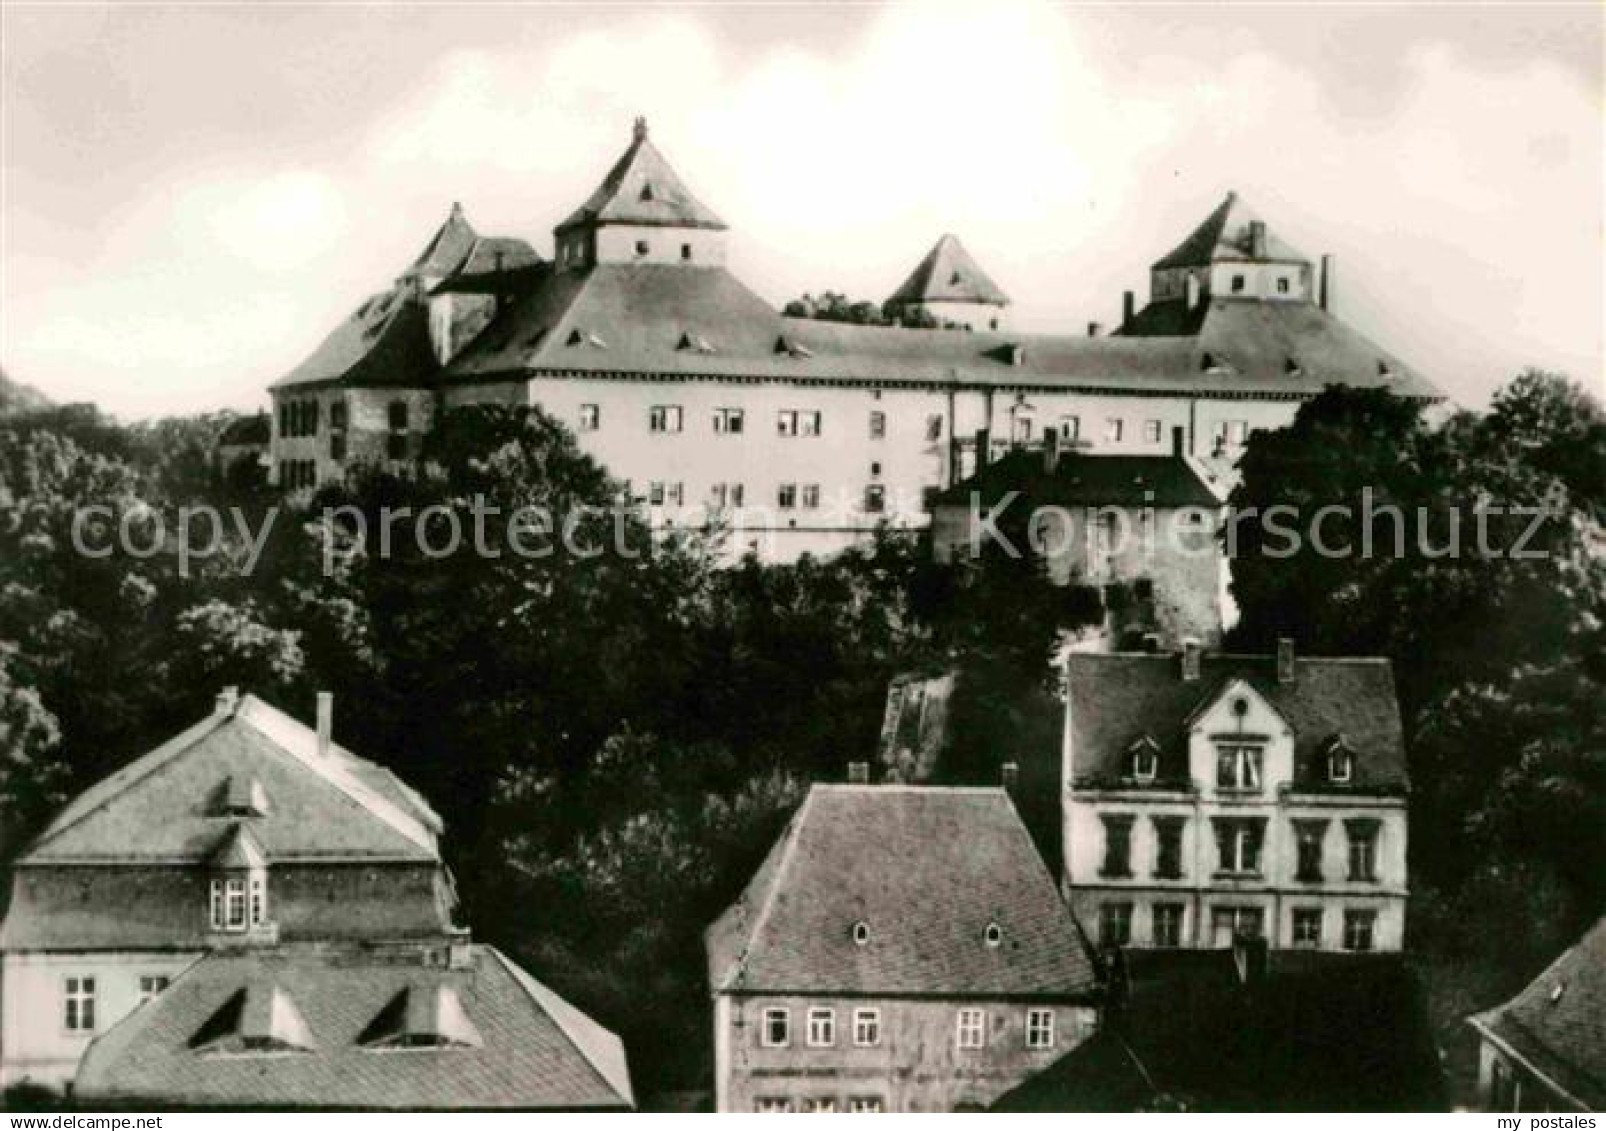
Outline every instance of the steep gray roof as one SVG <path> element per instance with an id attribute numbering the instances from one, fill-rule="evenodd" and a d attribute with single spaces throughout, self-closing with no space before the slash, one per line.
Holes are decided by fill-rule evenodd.
<path id="1" fill-rule="evenodd" d="M 537 374 L 752 378 L 786 381 L 868 381 L 898 383 L 1259 397 L 1314 396 L 1328 383 L 1389 387 L 1407 396 L 1438 396 L 1434 386 L 1312 306 L 1269 303 L 1227 314 L 1208 341 L 1184 337 L 1096 337 L 967 332 L 856 325 L 781 316 L 723 267 L 671 264 L 600 264 L 589 269 L 548 274 L 515 301 L 449 364 L 441 381 L 521 380 Z M 688 331 L 707 342 L 711 350 L 686 348 Z M 1302 358 L 1299 373 L 1288 371 L 1289 354 Z M 1387 376 L 1378 371 L 1383 358 L 1393 366 Z"/>
<path id="2" fill-rule="evenodd" d="M 74 1092 L 95 1101 L 131 1101 L 184 1107 L 353 1108 L 407 1110 L 629 1108 L 633 1098 L 623 1047 L 618 1039 L 490 947 L 474 946 L 468 968 L 447 968 L 432 952 L 297 948 L 215 954 L 196 963 L 162 993 L 95 1040 L 80 1065 Z M 241 993 L 290 1003 L 302 1022 L 294 1043 L 303 1051 L 219 1055 L 195 1037 Z M 450 1048 L 377 1048 L 366 1038 L 382 1013 L 403 994 L 428 1000 L 445 989 L 454 1015 L 445 1032 L 463 1037 Z"/>
<path id="3" fill-rule="evenodd" d="M 428 307 L 419 299 L 411 282 L 403 281 L 386 291 L 370 296 L 320 343 L 310 356 L 269 387 L 275 390 L 338 381 L 353 387 L 423 387 L 440 371 L 430 335 Z"/>
<path id="4" fill-rule="evenodd" d="M 710 982 L 716 992 L 835 993 L 957 997 L 1082 995 L 1094 987 L 1093 973 L 1067 909 L 1008 797 L 1001 789 L 816 785 L 744 893 L 706 932 Z M 865 923 L 869 940 L 861 945 L 853 938 L 855 923 Z M 997 946 L 985 940 L 989 923 L 1002 929 Z"/>
<path id="5" fill-rule="evenodd" d="M 1235 192 L 1230 193 L 1182 243 L 1152 265 L 1153 269 L 1202 266 L 1224 261 L 1247 261 L 1257 258 L 1252 255 L 1250 224 L 1261 220 Z M 1257 261 L 1309 262 L 1309 257 L 1283 241 L 1267 227 L 1264 253 Z"/>
<path id="6" fill-rule="evenodd" d="M 1606 1109 L 1606 917 L 1602 918 L 1577 942 L 1511 1000 L 1470 1019 L 1473 1026 L 1508 1047 L 1591 1112 Z"/>
<path id="7" fill-rule="evenodd" d="M 954 235 L 946 233 L 887 301 L 888 305 L 898 306 L 935 302 L 962 302 L 1007 305 L 1010 300 L 982 269 Z"/>
<path id="8" fill-rule="evenodd" d="M 1091 783 L 1121 778 L 1128 747 L 1146 735 L 1159 745 L 1161 779 L 1187 778 L 1186 734 L 1191 716 L 1214 701 L 1232 680 L 1244 680 L 1286 720 L 1294 735 L 1296 781 L 1307 787 L 1358 792 L 1403 790 L 1408 785 L 1403 735 L 1390 662 L 1384 659 L 1296 657 L 1293 681 L 1278 683 L 1273 656 L 1205 654 L 1198 681 L 1183 681 L 1179 656 L 1166 654 L 1070 653 L 1066 659 L 1074 780 Z M 1326 743 L 1340 735 L 1354 756 L 1353 781 L 1344 787 L 1325 784 Z"/>
<path id="9" fill-rule="evenodd" d="M 722 230 L 727 227 L 721 219 L 694 197 L 662 155 L 650 142 L 645 119 L 637 119 L 631 144 L 610 170 L 600 185 L 583 204 L 555 229 L 558 234 L 579 226 L 617 224 L 700 228 Z"/>

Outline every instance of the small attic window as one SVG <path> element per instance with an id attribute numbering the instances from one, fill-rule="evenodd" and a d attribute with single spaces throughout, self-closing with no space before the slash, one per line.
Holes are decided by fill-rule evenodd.
<path id="1" fill-rule="evenodd" d="M 1566 986 L 1566 982 L 1559 982 L 1553 986 L 1548 997 L 1550 1002 L 1553 1004 L 1559 1003 L 1565 994 Z"/>
<path id="2" fill-rule="evenodd" d="M 778 354 L 785 354 L 791 357 L 800 359 L 813 357 L 812 351 L 787 335 L 782 335 L 777 338 L 774 352 Z"/>
<path id="3" fill-rule="evenodd" d="M 219 1055 L 290 1054 L 313 1052 L 317 1046 L 300 1011 L 291 996 L 278 986 L 258 984 L 240 988 L 202 1024 L 187 1044 L 192 1051 Z"/>
<path id="4" fill-rule="evenodd" d="M 713 344 L 699 334 L 688 330 L 683 333 L 677 345 L 677 349 L 683 351 L 688 350 L 703 354 L 712 354 L 717 352 Z"/>
<path id="5" fill-rule="evenodd" d="M 854 923 L 852 929 L 852 939 L 855 945 L 862 947 L 867 945 L 870 940 L 870 929 L 865 921 L 860 920 Z"/>
<path id="6" fill-rule="evenodd" d="M 1153 782 L 1157 776 L 1158 764 L 1158 746 L 1150 736 L 1144 735 L 1133 743 L 1128 749 L 1127 758 L 1127 776 L 1139 783 L 1145 784 Z"/>
<path id="7" fill-rule="evenodd" d="M 402 1050 L 445 1050 L 483 1047 L 483 1040 L 464 1008 L 456 989 L 449 985 L 442 984 L 434 986 L 410 986 L 395 995 L 374 1018 L 358 1037 L 358 1044 L 373 1051 Z"/>
<path id="8" fill-rule="evenodd" d="M 949 281 L 950 285 L 959 285 L 963 283 L 963 278 L 961 274 L 957 269 L 951 273 Z"/>
<path id="9" fill-rule="evenodd" d="M 647 256 L 650 252 L 650 245 L 648 241 L 644 240 L 637 240 L 635 243 L 635 254 L 642 257 Z"/>
<path id="10" fill-rule="evenodd" d="M 655 198 L 653 187 L 650 181 L 644 183 L 639 195 L 639 200 L 643 202 L 652 202 Z"/>
<path id="11" fill-rule="evenodd" d="M 1207 352 L 1201 355 L 1200 366 L 1202 371 L 1213 374 L 1227 373 L 1231 368 L 1226 358 Z"/>
<path id="12" fill-rule="evenodd" d="M 268 800 L 264 789 L 258 780 L 247 775 L 237 774 L 230 776 L 218 789 L 212 815 L 226 817 L 262 817 L 268 813 Z"/>
<path id="13" fill-rule="evenodd" d="M 1003 932 L 1001 926 L 995 922 L 989 922 L 984 931 L 984 944 L 990 948 L 997 948 L 1003 944 Z"/>
<path id="14" fill-rule="evenodd" d="M 1285 359 L 1284 371 L 1287 375 L 1295 377 L 1303 376 L 1304 372 L 1302 367 L 1296 358 L 1291 356 Z"/>
<path id="15" fill-rule="evenodd" d="M 1389 362 L 1385 359 L 1379 359 L 1377 362 L 1377 372 L 1379 377 L 1386 378 L 1390 378 L 1394 376 L 1394 372 Z"/>
<path id="16" fill-rule="evenodd" d="M 1346 784 L 1352 781 L 1354 768 L 1354 754 L 1341 735 L 1333 738 L 1328 744 L 1326 770 L 1328 781 L 1334 784 Z"/>
<path id="17" fill-rule="evenodd" d="M 569 347 L 586 346 L 607 349 L 605 341 L 597 335 L 575 327 L 570 334 L 566 342 Z"/>
<path id="18" fill-rule="evenodd" d="M 1231 710 L 1234 716 L 1241 718 L 1247 715 L 1249 711 L 1249 703 L 1246 697 L 1239 696 L 1233 699 L 1231 706 Z"/>

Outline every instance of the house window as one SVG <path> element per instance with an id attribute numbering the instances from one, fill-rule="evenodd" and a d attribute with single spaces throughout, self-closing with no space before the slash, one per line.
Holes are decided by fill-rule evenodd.
<path id="1" fill-rule="evenodd" d="M 1290 285 L 1289 279 L 1285 276 L 1279 276 L 1276 280 L 1276 289 L 1279 294 L 1285 294 L 1289 293 Z"/>
<path id="2" fill-rule="evenodd" d="M 804 1113 L 823 1114 L 831 1114 L 837 1112 L 837 1100 L 833 1097 L 814 1097 L 802 1099 L 800 1110 Z"/>
<path id="3" fill-rule="evenodd" d="M 388 418 L 390 431 L 406 431 L 409 427 L 409 405 L 404 401 L 391 401 L 388 406 Z"/>
<path id="4" fill-rule="evenodd" d="M 1215 818 L 1214 822 L 1219 856 L 1219 870 L 1224 873 L 1240 875 L 1259 874 L 1264 818 Z"/>
<path id="5" fill-rule="evenodd" d="M 1343 945 L 1345 950 L 1353 952 L 1368 952 L 1374 949 L 1376 912 L 1372 910 L 1349 909 L 1344 912 Z"/>
<path id="6" fill-rule="evenodd" d="M 247 886 L 245 877 L 230 877 L 223 879 L 213 879 L 210 885 L 210 922 L 213 930 L 237 932 L 246 929 L 248 913 Z"/>
<path id="7" fill-rule="evenodd" d="M 1059 425 L 1059 433 L 1061 441 L 1074 442 L 1079 439 L 1080 427 L 1079 417 L 1072 415 L 1060 416 Z"/>
<path id="8" fill-rule="evenodd" d="M 1353 754 L 1343 745 L 1335 745 L 1329 752 L 1327 762 L 1327 771 L 1329 782 L 1336 784 L 1348 784 L 1353 778 Z"/>
<path id="9" fill-rule="evenodd" d="M 387 458 L 394 460 L 399 460 L 407 458 L 408 452 L 408 438 L 406 432 L 392 432 L 387 437 Z"/>
<path id="10" fill-rule="evenodd" d="M 1520 1092 L 1516 1076 L 1510 1065 L 1496 1055 L 1492 1063 L 1490 1093 L 1488 1109 L 1497 1112 L 1516 1112 L 1520 1110 Z"/>
<path id="11" fill-rule="evenodd" d="M 783 1097 L 757 1097 L 755 1101 L 755 1113 L 768 1114 L 790 1113 L 792 1109 L 791 1101 Z"/>
<path id="12" fill-rule="evenodd" d="M 1263 752 L 1261 747 L 1233 744 L 1218 746 L 1216 784 L 1218 789 L 1225 791 L 1252 791 L 1261 789 L 1261 775 Z"/>
<path id="13" fill-rule="evenodd" d="M 1124 432 L 1124 420 L 1120 418 L 1108 418 L 1106 424 L 1106 441 L 1113 443 L 1118 443 L 1122 441 Z"/>
<path id="14" fill-rule="evenodd" d="M 1011 439 L 1017 443 L 1027 443 L 1034 437 L 1035 423 L 1033 418 L 1029 416 L 1019 415 L 1012 420 L 1012 426 Z"/>
<path id="15" fill-rule="evenodd" d="M 928 442 L 933 442 L 941 440 L 943 432 L 943 416 L 939 414 L 929 414 L 926 420 L 925 436 Z"/>
<path id="16" fill-rule="evenodd" d="M 341 461 L 345 459 L 347 450 L 347 438 L 344 432 L 336 431 L 330 433 L 329 442 L 329 458 L 334 461 Z"/>
<path id="17" fill-rule="evenodd" d="M 139 978 L 139 996 L 140 1004 L 147 1003 L 167 988 L 170 983 L 170 978 L 165 975 L 144 975 Z"/>
<path id="18" fill-rule="evenodd" d="M 335 401 L 330 404 L 330 429 L 342 430 L 348 426 L 348 411 L 347 404 L 343 401 Z"/>
<path id="19" fill-rule="evenodd" d="M 1173 948 L 1181 946 L 1181 938 L 1184 907 L 1181 903 L 1157 903 L 1152 907 L 1151 940 L 1154 947 Z"/>
<path id="20" fill-rule="evenodd" d="M 1144 440 L 1150 444 L 1156 444 L 1160 442 L 1162 437 L 1162 421 L 1154 419 L 1144 421 Z"/>
<path id="21" fill-rule="evenodd" d="M 1158 761 L 1156 748 L 1150 741 L 1141 741 L 1131 749 L 1128 759 L 1128 774 L 1134 781 L 1145 784 L 1152 782 L 1157 775 Z"/>
<path id="22" fill-rule="evenodd" d="M 848 1111 L 855 1114 L 874 1113 L 882 1113 L 884 1109 L 884 1101 L 879 1097 L 857 1096 L 849 1098 L 848 1105 Z"/>
<path id="23" fill-rule="evenodd" d="M 1257 907 L 1219 907 L 1214 909 L 1212 917 L 1213 944 L 1218 947 L 1229 946 L 1237 938 L 1257 939 L 1263 935 L 1264 918 L 1262 909 Z"/>
<path id="24" fill-rule="evenodd" d="M 820 436 L 822 429 L 822 414 L 816 410 L 799 413 L 799 420 L 800 434 L 805 437 L 811 437 Z"/>
<path id="25" fill-rule="evenodd" d="M 762 1018 L 761 1042 L 764 1047 L 786 1047 L 789 1043 L 789 1013 L 787 1009 L 771 1007 L 764 1010 Z"/>
<path id="26" fill-rule="evenodd" d="M 885 487 L 880 484 L 871 484 L 866 487 L 864 497 L 864 510 L 868 513 L 879 513 L 885 510 Z"/>
<path id="27" fill-rule="evenodd" d="M 1113 815 L 1107 814 L 1102 816 L 1105 839 L 1105 853 L 1100 875 L 1113 878 L 1131 877 L 1131 834 L 1133 817 L 1129 815 Z"/>
<path id="28" fill-rule="evenodd" d="M 659 405 L 649 407 L 649 431 L 655 433 L 678 433 L 682 431 L 683 415 L 681 405 Z"/>
<path id="29" fill-rule="evenodd" d="M 801 490 L 801 505 L 806 509 L 818 509 L 820 502 L 820 488 L 818 484 L 804 484 Z"/>
<path id="30" fill-rule="evenodd" d="M 1296 879 L 1300 881 L 1320 881 L 1322 877 L 1322 860 L 1326 821 L 1295 821 L 1296 849 Z"/>
<path id="31" fill-rule="evenodd" d="M 1245 276 L 1241 274 L 1234 274 L 1231 278 L 1231 292 L 1237 294 L 1241 293 L 1245 290 L 1246 281 Z"/>
<path id="32" fill-rule="evenodd" d="M 596 404 L 581 404 L 579 412 L 579 427 L 581 431 L 596 431 L 600 426 L 600 406 Z"/>
<path id="33" fill-rule="evenodd" d="M 810 1047 L 829 1047 L 834 1045 L 835 1037 L 835 1014 L 832 1008 L 810 1008 L 807 1017 L 807 1042 Z"/>
<path id="34" fill-rule="evenodd" d="M 794 437 L 798 435 L 799 425 L 799 413 L 795 410 L 780 410 L 777 417 L 777 427 L 778 435 L 784 437 Z"/>
<path id="35" fill-rule="evenodd" d="M 68 976 L 63 981 L 63 1017 L 65 1030 L 70 1033 L 94 1032 L 96 1025 L 96 979 L 91 976 Z"/>
<path id="36" fill-rule="evenodd" d="M 873 1008 L 862 1008 L 854 1010 L 853 1019 L 853 1043 L 859 1047 L 873 1047 L 879 1045 L 880 1033 L 880 1010 Z"/>
<path id="37" fill-rule="evenodd" d="M 745 420 L 743 408 L 716 408 L 714 415 L 714 431 L 718 434 L 738 435 L 743 433 Z"/>
<path id="38" fill-rule="evenodd" d="M 1322 913 L 1321 908 L 1293 908 L 1292 913 L 1291 943 L 1296 948 L 1318 949 L 1321 945 Z"/>
<path id="39" fill-rule="evenodd" d="M 267 897 L 265 879 L 259 876 L 255 876 L 250 879 L 249 888 L 250 895 L 249 908 L 250 923 L 254 926 L 263 923 L 266 919 L 266 905 Z"/>
<path id="40" fill-rule="evenodd" d="M 1132 903 L 1104 903 L 1100 908 L 1099 931 L 1100 945 L 1107 948 L 1119 947 L 1128 945 L 1131 938 Z"/>
<path id="41" fill-rule="evenodd" d="M 795 484 L 784 483 L 779 485 L 777 495 L 777 504 L 780 509 L 792 509 L 796 506 L 797 498 L 797 488 Z"/>
<path id="42" fill-rule="evenodd" d="M 956 1039 L 958 1048 L 964 1050 L 973 1050 L 985 1047 L 985 1013 L 982 1009 L 966 1008 L 958 1011 L 956 1026 Z"/>
<path id="43" fill-rule="evenodd" d="M 886 434 L 886 417 L 883 411 L 872 411 L 869 415 L 869 434 L 872 439 L 883 439 Z"/>
<path id="44" fill-rule="evenodd" d="M 743 483 L 716 483 L 712 489 L 712 498 L 713 506 L 720 509 L 728 507 L 737 508 L 743 506 L 744 492 Z"/>
<path id="45" fill-rule="evenodd" d="M 1153 817 L 1156 843 L 1155 877 L 1163 879 L 1177 879 L 1182 877 L 1182 837 L 1185 818 L 1176 816 Z"/>
<path id="46" fill-rule="evenodd" d="M 639 240 L 635 242 L 635 254 L 638 256 L 647 256 L 650 252 L 650 245 L 648 241 L 644 240 Z"/>
<path id="47" fill-rule="evenodd" d="M 1374 820 L 1354 820 L 1345 822 L 1348 839 L 1348 878 L 1352 881 L 1376 881 L 1376 852 L 1378 833 L 1378 822 Z"/>
<path id="48" fill-rule="evenodd" d="M 682 243 L 680 252 L 682 261 L 690 261 L 693 257 L 693 246 L 689 243 Z"/>
<path id="49" fill-rule="evenodd" d="M 1028 1009 L 1026 1015 L 1025 1037 L 1027 1049 L 1050 1049 L 1054 1047 L 1054 1012 L 1050 1009 Z"/>

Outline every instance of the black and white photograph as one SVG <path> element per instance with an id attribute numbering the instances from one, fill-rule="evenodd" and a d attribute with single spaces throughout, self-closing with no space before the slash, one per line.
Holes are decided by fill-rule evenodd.
<path id="1" fill-rule="evenodd" d="M 454 1127 L 491 1113 L 1083 1113 L 1174 1120 L 1231 1113 L 1466 1113 L 1487 1131 L 1589 1131 L 1606 1105 L 1606 13 L 1598 3 L 937 0 L 614 3 L 412 0 L 0 0 L 0 1108 L 11 1127 L 144 1131 L 242 1112 L 331 1120 L 424 1111 Z"/>

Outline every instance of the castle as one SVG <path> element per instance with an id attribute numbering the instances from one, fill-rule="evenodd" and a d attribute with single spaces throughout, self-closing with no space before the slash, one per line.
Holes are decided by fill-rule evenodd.
<path id="1" fill-rule="evenodd" d="M 885 305 L 901 325 L 858 325 L 781 315 L 726 267 L 728 227 L 678 177 L 638 119 L 630 144 L 591 196 L 554 229 L 554 257 L 545 260 L 524 240 L 477 235 L 459 205 L 393 286 L 367 300 L 301 364 L 273 386 L 272 479 L 291 492 L 337 477 L 349 461 L 409 462 L 439 413 L 467 403 L 536 404 L 562 421 L 661 526 L 698 526 L 719 515 L 731 524 L 734 548 L 779 561 L 844 548 L 880 526 L 923 527 L 933 493 L 973 473 L 994 452 L 1055 432 L 1063 444 L 1098 453 L 1153 455 L 1182 452 L 1225 480 L 1251 430 L 1279 427 L 1327 384 L 1384 387 L 1412 398 L 1440 398 L 1424 376 L 1332 315 L 1330 261 L 1316 262 L 1277 238 L 1240 198 L 1230 194 L 1178 247 L 1153 264 L 1147 305 L 1125 294 L 1123 321 L 1113 333 L 1072 336 L 1016 333 L 1008 328 L 1008 298 L 953 236 L 944 236 Z"/>

